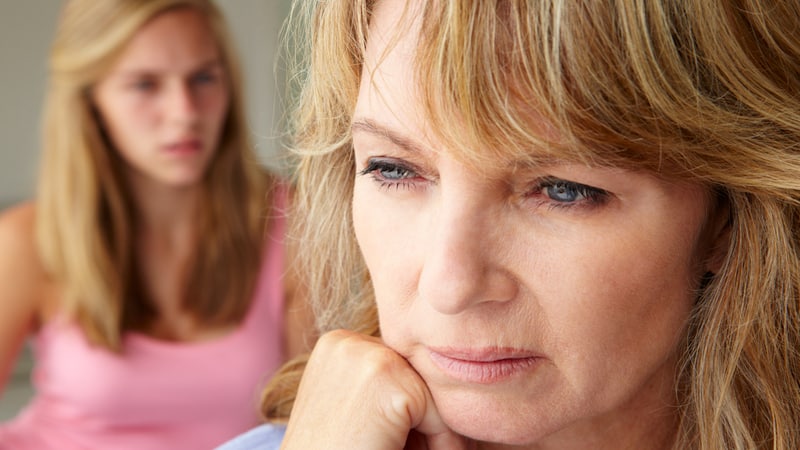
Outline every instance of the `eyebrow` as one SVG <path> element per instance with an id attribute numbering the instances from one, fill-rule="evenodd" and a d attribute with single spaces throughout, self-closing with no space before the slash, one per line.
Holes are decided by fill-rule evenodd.
<path id="1" fill-rule="evenodd" d="M 403 150 L 414 153 L 425 153 L 424 146 L 388 127 L 370 119 L 363 118 L 361 119 L 355 119 L 351 126 L 351 132 L 358 131 L 365 132 L 384 139 L 390 142 Z"/>
<path id="2" fill-rule="evenodd" d="M 124 69 L 115 73 L 117 76 L 126 77 L 135 77 L 144 75 L 148 75 L 160 73 L 160 70 L 147 67 Z M 190 73 L 194 73 L 206 70 L 218 70 L 216 69 L 224 70 L 224 65 L 221 59 L 217 58 L 210 59 L 194 67 Z"/>

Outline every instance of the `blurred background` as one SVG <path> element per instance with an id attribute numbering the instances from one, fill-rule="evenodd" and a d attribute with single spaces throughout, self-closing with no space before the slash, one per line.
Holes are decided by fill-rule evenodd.
<path id="1" fill-rule="evenodd" d="M 59 0 L 0 0 L 0 99 L 0 209 L 33 196 L 39 151 L 39 120 L 46 82 L 46 59 L 61 3 Z M 261 160 L 265 165 L 277 168 L 284 167 L 277 157 L 281 143 L 280 128 L 283 113 L 279 99 L 284 93 L 284 82 L 276 65 L 281 26 L 289 11 L 289 0 L 216 0 L 230 23 L 244 65 L 250 127 Z M 0 393 L 0 421 L 12 418 L 31 395 L 28 379 L 31 366 L 30 355 L 26 348 L 6 389 Z"/>

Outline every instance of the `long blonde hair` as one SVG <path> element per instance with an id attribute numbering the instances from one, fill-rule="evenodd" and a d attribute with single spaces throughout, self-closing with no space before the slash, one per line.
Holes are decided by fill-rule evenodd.
<path id="1" fill-rule="evenodd" d="M 720 271 L 709 276 L 693 310 L 677 381 L 680 421 L 676 449 L 800 449 L 800 221 L 800 39 L 800 4 L 796 1 L 719 0 L 543 1 L 424 1 L 416 74 L 431 126 L 460 159 L 478 166 L 525 158 L 533 147 L 566 158 L 639 170 L 708 186 L 730 209 L 730 245 Z M 303 243 L 304 272 L 311 276 L 310 294 L 322 332 L 341 327 L 378 335 L 374 296 L 353 234 L 350 207 L 354 174 L 350 126 L 360 80 L 373 0 L 332 0 L 316 3 L 313 12 L 296 5 L 294 18 L 310 39 L 298 72 L 302 86 L 294 119 L 295 148 L 302 158 L 298 171 L 297 213 L 305 218 L 297 231 Z M 263 394 L 263 411 L 268 420 L 283 420 L 289 414 L 303 360 L 288 364 Z M 559 142 L 551 142 L 530 124 L 532 110 L 557 131 Z"/>
<path id="2" fill-rule="evenodd" d="M 204 179 L 203 206 L 197 221 L 201 238 L 185 283 L 185 309 L 206 324 L 226 324 L 240 319 L 248 309 L 260 259 L 265 203 L 270 181 L 260 167 L 247 136 L 240 68 L 221 13 L 211 0 L 72 0 L 67 2 L 62 12 L 50 55 L 50 76 L 43 123 L 43 151 L 37 196 L 37 239 L 40 253 L 46 268 L 64 289 L 63 309 L 83 330 L 91 342 L 118 352 L 122 333 L 128 330 L 145 328 L 155 314 L 137 272 L 131 197 L 121 175 L 122 160 L 109 148 L 88 95 L 92 87 L 109 69 L 133 35 L 150 19 L 172 8 L 194 8 L 206 18 L 219 46 L 231 93 L 231 104 L 221 135 L 219 147 Z"/>

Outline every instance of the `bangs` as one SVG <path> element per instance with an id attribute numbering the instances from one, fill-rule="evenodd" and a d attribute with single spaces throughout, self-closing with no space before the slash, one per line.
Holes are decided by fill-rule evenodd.
<path id="1" fill-rule="evenodd" d="M 666 150 L 684 147 L 674 137 L 675 124 L 671 124 L 662 113 L 654 110 L 643 87 L 636 84 L 633 56 L 619 50 L 627 48 L 620 18 L 608 7 L 590 12 L 578 2 L 437 2 L 425 4 L 416 64 L 423 99 L 431 126 L 458 158 L 473 166 L 480 167 L 518 163 L 536 164 L 543 160 L 560 160 L 596 166 L 609 166 L 663 172 L 666 164 L 674 168 L 680 158 Z"/>
<path id="2" fill-rule="evenodd" d="M 433 131 L 462 160 L 479 167 L 544 158 L 654 172 L 664 176 L 712 181 L 719 172 L 731 169 L 731 158 L 752 159 L 752 155 L 741 151 L 756 134 L 763 134 L 764 121 L 731 82 L 729 74 L 718 72 L 712 58 L 726 50 L 704 46 L 705 38 L 697 35 L 700 24 L 690 23 L 688 17 L 705 17 L 676 1 L 668 10 L 657 2 L 639 1 L 624 2 L 564 1 L 536 2 L 503 0 L 495 2 L 425 1 L 416 65 L 422 97 Z M 721 30 L 736 24 L 717 24 Z"/>
<path id="3" fill-rule="evenodd" d="M 792 199 L 800 186 L 794 170 L 800 167 L 800 96 L 800 65 L 794 57 L 796 41 L 774 31 L 789 28 L 784 22 L 798 16 L 786 5 L 764 9 L 759 3 L 614 1 L 558 0 L 535 2 L 518 0 L 462 1 L 433 0 L 425 2 L 406 2 L 398 33 L 418 32 L 414 65 L 428 129 L 434 131 L 436 140 L 467 165 L 486 170 L 518 164 L 536 165 L 543 159 L 648 172 L 661 177 Z M 313 43 L 294 118 L 294 149 L 303 156 L 350 150 L 350 127 L 363 65 L 371 15 L 377 5 L 373 1 L 331 0 L 323 3 L 310 28 Z"/>

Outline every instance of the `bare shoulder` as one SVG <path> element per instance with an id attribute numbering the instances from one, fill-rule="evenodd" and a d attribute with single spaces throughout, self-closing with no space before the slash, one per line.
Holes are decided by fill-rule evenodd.
<path id="1" fill-rule="evenodd" d="M 45 290 L 49 284 L 36 249 L 35 240 L 35 208 L 31 202 L 6 209 L 0 213 L 0 392 L 3 387 L 26 336 L 35 330 L 38 325 Z"/>
<path id="2" fill-rule="evenodd" d="M 16 205 L 0 212 L 0 309 L 8 309 L 10 303 L 24 302 L 29 307 L 33 306 L 37 313 L 40 303 L 40 294 L 45 286 L 50 285 L 37 250 L 35 239 L 35 224 L 36 218 L 35 207 L 32 202 Z"/>
<path id="3" fill-rule="evenodd" d="M 0 212 L 0 258 L 12 258 L 23 262 L 33 257 L 38 261 L 38 257 L 36 257 L 34 232 L 35 226 L 35 205 L 31 202 L 26 202 L 8 208 Z"/>
<path id="4" fill-rule="evenodd" d="M 35 203 L 32 201 L 26 201 L 9 207 L 0 211 L 0 226 L 4 227 L 12 227 L 16 225 L 33 225 L 35 218 Z"/>

